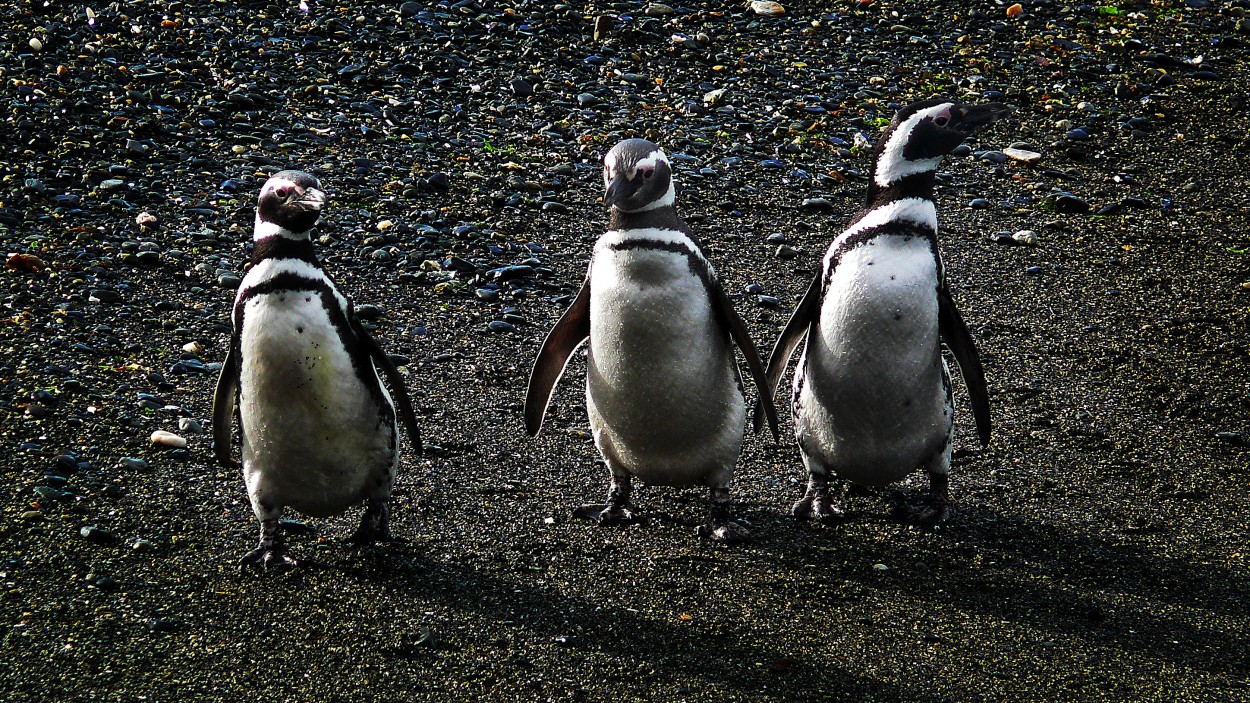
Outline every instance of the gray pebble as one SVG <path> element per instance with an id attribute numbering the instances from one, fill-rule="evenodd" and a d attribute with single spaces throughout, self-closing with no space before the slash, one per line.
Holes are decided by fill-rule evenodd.
<path id="1" fill-rule="evenodd" d="M 104 545 L 111 544 L 114 540 L 114 536 L 109 532 L 94 525 L 86 526 L 80 529 L 80 535 L 90 543 Z"/>
<path id="2" fill-rule="evenodd" d="M 991 201 L 985 198 L 976 198 L 969 202 L 968 207 L 972 209 L 987 209 L 993 206 L 992 205 Z"/>
<path id="3" fill-rule="evenodd" d="M 797 250 L 790 246 L 784 244 L 777 247 L 775 251 L 775 257 L 787 260 L 796 258 L 798 254 Z"/>
<path id="4" fill-rule="evenodd" d="M 189 434 L 201 434 L 203 431 L 201 424 L 193 418 L 187 417 L 180 418 L 178 423 L 179 431 Z"/>
<path id="5" fill-rule="evenodd" d="M 513 333 L 517 330 L 511 323 L 500 320 L 494 320 L 489 323 L 488 327 L 490 331 L 498 333 Z"/>

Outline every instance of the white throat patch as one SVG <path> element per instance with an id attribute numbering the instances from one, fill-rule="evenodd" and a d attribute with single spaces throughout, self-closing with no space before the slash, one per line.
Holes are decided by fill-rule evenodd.
<path id="1" fill-rule="evenodd" d="M 257 241 L 270 236 L 279 236 L 293 240 L 309 240 L 309 232 L 294 232 L 274 223 L 260 220 L 259 212 L 256 217 L 253 240 Z"/>
<path id="2" fill-rule="evenodd" d="M 920 121 L 944 113 L 949 113 L 952 107 L 952 103 L 945 103 L 919 111 L 911 116 L 892 133 L 877 162 L 874 183 L 878 186 L 884 188 L 905 177 L 918 173 L 934 170 L 941 161 L 942 157 L 914 160 L 904 158 L 903 151 L 916 126 Z"/>

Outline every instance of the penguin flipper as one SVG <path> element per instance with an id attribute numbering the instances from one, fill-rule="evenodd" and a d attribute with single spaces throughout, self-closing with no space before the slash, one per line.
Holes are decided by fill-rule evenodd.
<path id="1" fill-rule="evenodd" d="M 547 335 L 532 368 L 524 400 L 523 411 L 527 433 L 531 436 L 536 436 L 540 430 L 551 395 L 575 349 L 588 339 L 590 334 L 590 280 L 588 275 L 575 299 Z"/>
<path id="2" fill-rule="evenodd" d="M 761 411 L 766 416 L 775 441 L 779 440 L 778 420 L 775 406 L 767 382 L 764 368 L 759 355 L 743 322 L 719 282 L 713 281 L 711 287 L 712 302 L 727 327 L 734 342 L 742 351 L 745 358 L 759 397 L 753 419 L 753 431 L 759 432 L 761 427 Z"/>
<path id="3" fill-rule="evenodd" d="M 768 395 L 770 399 L 774 397 L 778 386 L 793 353 L 809 332 L 819 310 L 820 297 L 823 275 L 823 271 L 818 271 L 792 314 L 770 354 L 766 372 Z M 758 406 L 756 411 L 757 419 L 760 411 Z"/>
<path id="4" fill-rule="evenodd" d="M 417 420 L 411 404 L 406 384 L 395 365 L 386 354 L 372 334 L 353 316 L 351 320 L 352 328 L 365 347 L 376 368 L 382 372 L 393 392 L 393 397 L 400 419 L 403 424 L 415 451 L 419 454 L 423 452 L 423 445 Z"/>
<path id="5" fill-rule="evenodd" d="M 991 436 L 991 426 L 990 405 L 984 372 L 975 343 L 945 284 L 940 287 L 938 296 L 939 308 L 939 329 L 941 338 L 954 355 L 969 393 L 973 413 L 982 445 L 988 446 Z"/>
<path id="6" fill-rule="evenodd" d="M 226 468 L 238 469 L 241 465 L 231 455 L 231 434 L 235 411 L 237 394 L 239 387 L 239 374 L 233 344 L 222 365 L 214 394 L 212 419 L 213 427 L 213 448 L 215 458 L 220 465 Z"/>

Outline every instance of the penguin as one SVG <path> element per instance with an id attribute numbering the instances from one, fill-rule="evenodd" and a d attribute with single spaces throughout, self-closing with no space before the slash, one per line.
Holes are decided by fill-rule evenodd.
<path id="1" fill-rule="evenodd" d="M 362 501 L 366 509 L 353 539 L 358 546 L 389 539 L 389 501 L 399 459 L 396 405 L 415 451 L 421 452 L 421 438 L 402 377 L 317 260 L 310 237 L 327 199 L 319 179 L 305 172 L 290 170 L 272 175 L 261 189 L 256 210 L 252 264 L 237 292 L 232 311 L 232 336 L 213 399 L 214 456 L 222 466 L 242 469 L 252 509 L 260 524 L 260 545 L 242 558 L 241 564 L 264 568 L 294 566 L 298 562 L 287 553 L 279 520 L 285 507 L 316 517 L 331 517 Z M 236 399 L 241 432 L 242 465 L 231 456 L 231 435 Z M 379 369 L 396 393 L 395 400 L 379 380 Z"/>
<path id="2" fill-rule="evenodd" d="M 733 347 L 741 349 L 761 399 L 761 407 L 776 440 L 777 421 L 761 361 L 746 328 L 723 289 L 701 243 L 676 212 L 673 173 L 666 155 L 654 142 L 630 138 L 617 144 L 604 158 L 605 205 L 610 211 L 609 230 L 597 240 L 585 280 L 574 300 L 545 339 L 533 365 L 524 402 L 524 420 L 529 436 L 538 435 L 552 392 L 574 350 L 588 340 L 586 405 L 595 443 L 610 473 L 610 485 L 605 503 L 582 506 L 573 513 L 605 525 L 636 520 L 630 505 L 632 478 L 661 486 L 708 486 L 711 506 L 707 519 L 695 533 L 716 542 L 732 543 L 749 540 L 750 532 L 733 518 L 729 486 L 742 445 L 747 417 L 744 390 Z"/>
<path id="3" fill-rule="evenodd" d="M 950 292 L 938 248 L 934 180 L 939 162 L 971 134 L 1012 112 L 1000 103 L 967 104 L 945 98 L 909 104 L 897 113 L 876 146 L 865 211 L 831 243 L 817 272 L 784 328 L 769 357 L 767 374 L 770 392 L 774 392 L 795 349 L 804 344 L 794 376 L 791 404 L 798 444 L 809 480 L 804 494 L 791 510 L 795 518 L 831 521 L 844 513 L 830 498 L 828 488 L 830 474 L 859 485 L 880 486 L 898 481 L 923 466 L 931 483 L 924 505 L 904 507 L 904 516 L 924 525 L 938 524 L 948 516 L 948 474 L 951 463 L 953 431 L 952 385 L 940 348 L 944 342 L 954 356 L 968 390 L 981 444 L 988 445 L 991 437 L 990 405 L 980 355 Z"/>

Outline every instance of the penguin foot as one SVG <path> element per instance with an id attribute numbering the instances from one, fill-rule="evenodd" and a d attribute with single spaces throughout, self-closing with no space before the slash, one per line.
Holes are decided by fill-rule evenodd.
<path id="1" fill-rule="evenodd" d="M 595 504 L 587 504 L 574 509 L 573 513 L 574 517 L 595 521 L 602 526 L 632 524 L 638 520 L 637 515 L 627 507 L 623 505 Z"/>
<path id="2" fill-rule="evenodd" d="M 730 521 L 714 521 L 711 519 L 695 528 L 696 536 L 718 543 L 727 544 L 740 544 L 750 542 L 752 538 L 750 531 L 736 522 Z"/>
<path id="3" fill-rule="evenodd" d="M 921 504 L 915 505 L 901 505 L 895 511 L 897 516 L 902 520 L 923 526 L 930 527 L 940 524 L 949 517 L 949 503 L 945 500 L 934 500 L 930 499 Z"/>
<path id="4" fill-rule="evenodd" d="M 362 517 L 360 525 L 350 540 L 356 547 L 364 547 L 379 541 L 387 542 L 393 540 L 389 528 L 389 507 L 385 501 L 370 501 Z"/>
<path id="5" fill-rule="evenodd" d="M 239 567 L 255 567 L 267 571 L 271 569 L 287 569 L 297 567 L 300 563 L 285 552 L 284 547 L 272 545 L 262 545 L 244 555 L 239 562 Z"/>
<path id="6" fill-rule="evenodd" d="M 297 561 L 286 553 L 282 527 L 277 516 L 261 520 L 260 538 L 258 547 L 245 555 L 239 562 L 240 567 L 257 567 L 263 570 L 292 568 L 298 565 Z"/>
<path id="7" fill-rule="evenodd" d="M 809 489 L 801 499 L 793 505 L 791 512 L 795 518 L 801 520 L 813 520 L 827 524 L 844 518 L 845 512 L 841 507 L 833 503 L 826 488 Z"/>

